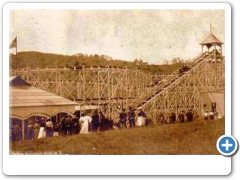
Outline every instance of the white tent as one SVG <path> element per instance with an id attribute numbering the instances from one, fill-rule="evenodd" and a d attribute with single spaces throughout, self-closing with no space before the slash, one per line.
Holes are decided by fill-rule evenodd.
<path id="1" fill-rule="evenodd" d="M 26 119 L 29 117 L 38 115 L 43 116 L 48 116 L 50 117 L 55 115 L 59 113 L 60 112 L 66 112 L 72 114 L 73 114 L 75 110 L 75 106 L 78 105 L 77 103 L 56 95 L 40 89 L 34 87 L 29 84 L 18 76 L 13 76 L 15 77 L 10 77 L 9 82 L 9 92 L 10 90 L 9 104 L 10 112 L 9 117 L 12 118 L 16 118 L 24 121 Z M 22 127 L 23 131 L 24 131 L 24 123 L 22 123 Z M 24 132 L 23 133 L 23 138 L 24 136 Z"/>

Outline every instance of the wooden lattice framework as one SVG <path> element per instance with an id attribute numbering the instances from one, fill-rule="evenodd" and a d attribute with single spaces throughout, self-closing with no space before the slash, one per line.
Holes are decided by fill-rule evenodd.
<path id="1" fill-rule="evenodd" d="M 127 68 L 103 67 L 87 67 L 83 66 L 80 68 L 60 68 L 32 69 L 28 68 L 12 72 L 15 76 L 16 74 L 29 83 L 34 86 L 53 93 L 66 98 L 73 100 L 77 102 L 82 106 L 87 105 L 96 105 L 105 112 L 106 115 L 110 116 L 114 116 L 113 112 L 119 112 L 121 108 L 126 107 L 135 98 L 143 95 L 147 89 L 151 86 L 152 82 L 152 77 L 150 73 L 146 73 L 137 69 L 131 70 Z"/>
<path id="2" fill-rule="evenodd" d="M 182 110 L 186 111 L 191 108 L 196 116 L 200 116 L 201 114 L 203 101 L 201 99 L 200 94 L 204 92 L 224 92 L 225 84 L 225 74 L 224 67 L 225 61 L 223 56 L 216 60 L 215 52 L 205 52 L 196 57 L 193 61 L 193 64 L 187 72 L 180 73 L 176 71 L 164 78 L 156 84 L 153 85 L 151 74 L 145 73 L 139 70 L 131 70 L 127 68 L 101 67 L 83 67 L 79 69 L 60 68 L 34 69 L 23 69 L 15 72 L 25 80 L 34 86 L 48 91 L 72 100 L 79 102 L 80 106 L 91 104 L 92 105 L 98 105 L 100 109 L 102 109 L 106 115 L 116 118 L 121 108 L 131 106 L 137 109 L 142 108 L 152 119 L 157 120 L 158 116 L 162 111 L 167 117 L 170 113 L 174 112 L 178 115 Z"/>
<path id="3" fill-rule="evenodd" d="M 125 68 L 105 67 L 94 67 L 68 68 L 24 69 L 12 72 L 12 75 L 17 75 L 34 86 L 61 96 L 75 101 L 79 102 L 80 106 L 89 105 L 97 105 L 105 114 L 113 119 L 117 119 L 118 114 L 121 108 L 131 106 L 136 109 L 142 109 L 147 113 L 149 117 L 156 121 L 160 113 L 164 113 L 166 118 L 173 112 L 177 115 L 182 111 L 193 110 L 195 116 L 201 116 L 203 102 L 201 98 L 201 93 L 208 92 L 225 92 L 225 57 L 222 56 L 222 51 L 219 53 L 215 46 L 222 47 L 223 43 L 214 36 L 211 31 L 209 36 L 200 43 L 203 52 L 203 46 L 207 46 L 208 52 L 202 53 L 192 60 L 192 64 L 188 70 L 183 72 L 176 71 L 169 75 L 163 77 L 159 82 L 153 82 L 153 77 L 150 73 L 146 73 L 142 71 Z M 210 47 L 214 47 L 213 51 L 209 53 Z"/>
<path id="4" fill-rule="evenodd" d="M 173 111 L 177 115 L 182 111 L 187 111 L 192 108 L 195 116 L 201 116 L 202 112 L 202 107 L 203 103 L 201 97 L 201 93 L 206 92 L 225 92 L 225 57 L 219 57 L 219 59 L 215 59 L 216 56 L 214 51 L 210 53 L 206 52 L 201 54 L 193 60 L 194 64 L 191 66 L 189 71 L 181 73 L 177 72 L 177 71 L 173 73 L 171 77 L 168 78 L 169 81 L 163 82 L 158 85 L 153 89 L 147 93 L 143 99 L 147 99 L 140 104 L 137 102 L 139 109 L 143 109 L 155 120 L 157 120 L 160 113 L 163 113 L 167 118 Z"/>

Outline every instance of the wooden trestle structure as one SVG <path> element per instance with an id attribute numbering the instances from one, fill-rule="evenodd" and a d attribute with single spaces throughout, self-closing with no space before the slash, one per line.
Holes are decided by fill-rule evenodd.
<path id="1" fill-rule="evenodd" d="M 156 84 L 152 85 L 152 77 L 150 73 L 145 73 L 139 70 L 131 70 L 127 68 L 101 67 L 82 67 L 81 69 L 59 68 L 35 69 L 24 69 L 16 71 L 18 75 L 29 83 L 34 86 L 61 96 L 78 102 L 80 106 L 89 105 L 98 105 L 107 116 L 116 117 L 122 107 L 128 108 L 129 105 L 137 109 L 142 108 L 151 118 L 155 120 L 161 112 L 168 116 L 172 112 L 179 114 L 182 110 L 186 111 L 191 108 L 196 116 L 200 116 L 203 103 L 201 99 L 200 94 L 204 92 L 224 92 L 225 86 L 225 78 L 224 67 L 225 61 L 224 57 L 217 59 L 215 58 L 214 52 L 209 53 L 205 52 L 196 57 L 193 61 L 193 64 L 188 71 L 180 73 L 178 70 L 174 72 Z"/>
<path id="2" fill-rule="evenodd" d="M 216 49 L 217 45 L 221 47 L 223 43 L 214 36 L 210 36 L 201 43 L 202 47 L 206 44 L 208 52 L 202 53 L 192 60 L 192 64 L 187 71 L 182 72 L 176 71 L 171 74 L 157 83 L 152 83 L 152 75 L 139 70 L 134 70 L 126 68 L 104 67 L 87 67 L 83 66 L 80 68 L 60 68 L 32 69 L 28 68 L 12 72 L 14 76 L 17 75 L 35 87 L 51 92 L 58 95 L 78 102 L 80 106 L 89 105 L 96 105 L 104 112 L 106 116 L 110 117 L 114 120 L 117 120 L 118 114 L 121 109 L 131 106 L 135 109 L 143 109 L 149 117 L 156 121 L 160 113 L 164 113 L 167 118 L 173 111 L 177 115 L 182 111 L 193 110 L 195 116 L 201 116 L 203 103 L 201 97 L 201 93 L 208 92 L 225 92 L 225 58 Z M 213 46 L 214 50 L 209 53 L 209 49 Z"/>
<path id="3" fill-rule="evenodd" d="M 177 115 L 182 111 L 187 111 L 190 109 L 193 111 L 195 116 L 201 116 L 204 102 L 201 98 L 201 93 L 210 92 L 225 92 L 225 59 L 226 58 L 222 57 L 216 60 L 214 52 L 209 53 L 208 52 L 201 54 L 193 60 L 194 63 L 187 72 L 180 73 L 176 71 L 172 75 L 168 77 L 167 81 L 162 81 L 154 87 L 144 94 L 144 97 L 132 102 L 134 104 L 138 104 L 137 108 L 142 108 L 154 119 L 158 119 L 159 114 L 162 113 L 167 117 L 173 112 Z M 141 100 L 145 98 L 145 101 Z"/>
<path id="4" fill-rule="evenodd" d="M 97 105 L 106 115 L 110 116 L 114 116 L 114 112 L 119 112 L 122 108 L 127 106 L 132 100 L 138 97 L 143 95 L 151 85 L 152 81 L 151 79 L 152 77 L 150 73 L 145 73 L 139 70 L 131 70 L 127 68 L 103 67 L 87 67 L 83 66 L 80 68 L 58 68 L 36 69 L 32 69 L 28 68 L 16 71 L 11 73 L 16 74 L 29 83 L 34 86 L 39 88 L 53 93 L 66 98 L 73 100 L 77 102 L 82 106 L 89 105 Z"/>

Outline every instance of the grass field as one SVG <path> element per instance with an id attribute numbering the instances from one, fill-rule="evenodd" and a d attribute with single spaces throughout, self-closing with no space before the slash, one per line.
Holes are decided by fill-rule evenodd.
<path id="1" fill-rule="evenodd" d="M 20 153 L 33 154 L 75 154 L 90 155 L 92 154 L 99 155 L 103 154 L 108 155 L 145 155 L 149 154 L 168 155 L 174 155 L 201 154 L 208 155 L 219 154 L 216 147 L 216 142 L 219 137 L 225 133 L 225 119 L 219 119 L 217 120 L 207 121 L 201 120 L 197 120 L 190 122 L 171 124 L 155 125 L 139 128 L 119 130 L 112 130 L 96 133 L 92 133 L 85 135 L 76 135 L 55 137 L 17 142 L 10 143 L 10 154 Z"/>

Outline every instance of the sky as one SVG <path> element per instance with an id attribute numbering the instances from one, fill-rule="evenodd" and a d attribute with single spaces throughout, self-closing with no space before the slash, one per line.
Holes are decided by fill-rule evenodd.
<path id="1" fill-rule="evenodd" d="M 76 10 L 49 10 L 45 9 L 39 10 L 33 10 L 10 10 L 10 22 L 9 20 L 10 30 L 9 35 L 10 43 L 17 35 L 18 39 L 18 52 L 23 51 L 35 51 L 49 53 L 68 55 L 73 55 L 78 53 L 106 55 L 116 59 L 131 61 L 135 59 L 141 59 L 151 64 L 161 64 L 166 60 L 170 60 L 177 57 L 187 60 L 191 59 L 201 53 L 201 49 L 200 42 L 210 34 L 210 22 L 212 22 L 212 31 L 218 39 L 224 43 L 225 33 L 225 14 L 224 10 L 152 10 L 142 10 L 138 9 L 128 10 L 86 10 L 82 9 Z M 9 50 L 14 53 L 15 49 Z"/>

